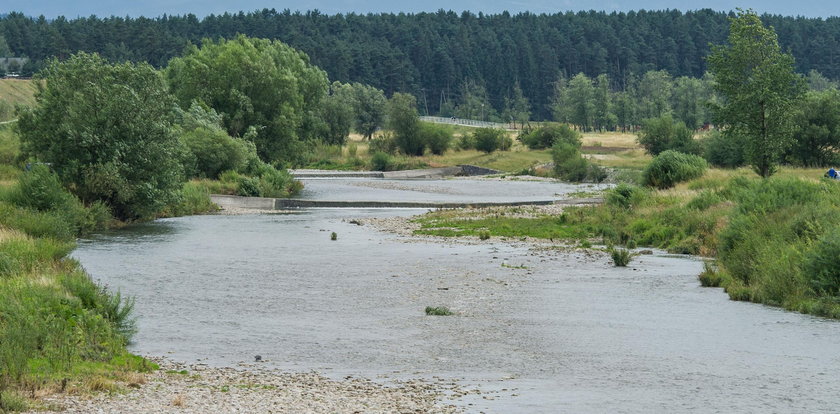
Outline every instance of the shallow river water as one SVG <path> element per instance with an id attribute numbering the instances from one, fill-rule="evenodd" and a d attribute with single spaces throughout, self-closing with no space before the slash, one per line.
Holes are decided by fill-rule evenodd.
<path id="1" fill-rule="evenodd" d="M 282 215 L 200 216 L 163 220 L 106 233 L 81 242 L 74 255 L 96 280 L 135 298 L 139 332 L 131 349 L 138 353 L 229 366 L 261 354 L 267 366 L 300 371 L 317 370 L 333 376 L 362 375 L 373 378 L 442 377 L 483 390 L 483 394 L 454 400 L 471 412 L 780 412 L 837 412 L 840 407 L 840 323 L 753 304 L 730 301 L 720 289 L 701 288 L 696 280 L 703 263 L 691 258 L 656 255 L 639 256 L 626 268 L 611 267 L 606 256 L 595 253 L 538 248 L 514 241 L 471 244 L 442 241 L 413 241 L 349 223 L 349 219 L 418 214 L 424 210 L 313 209 Z M 425 316 L 424 307 L 446 305 L 457 314 L 449 317 Z M 338 233 L 338 240 L 330 242 L 330 232 Z"/>

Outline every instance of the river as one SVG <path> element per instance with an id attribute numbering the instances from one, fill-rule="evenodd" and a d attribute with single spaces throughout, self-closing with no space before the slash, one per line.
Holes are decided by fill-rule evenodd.
<path id="1" fill-rule="evenodd" d="M 310 209 L 288 214 L 227 216 L 215 215 L 167 219 L 109 232 L 81 241 L 73 254 L 97 281 L 136 298 L 137 334 L 131 347 L 134 352 L 214 365 L 234 365 L 261 355 L 269 367 L 300 371 L 317 370 L 330 376 L 361 375 L 380 380 L 414 377 L 452 379 L 483 392 L 454 400 L 469 412 L 509 413 L 596 412 L 838 412 L 840 399 L 840 323 L 755 304 L 731 301 L 720 289 L 701 288 L 696 277 L 703 263 L 693 258 L 658 254 L 638 256 L 627 268 L 613 268 L 604 254 L 496 240 L 475 244 L 433 239 L 410 240 L 351 223 L 350 219 L 419 214 L 424 210 L 390 209 Z M 450 181 L 402 183 L 402 190 L 430 195 L 439 190 L 447 198 L 483 187 L 467 179 L 458 184 Z M 456 315 L 445 317 L 425 316 L 425 306 L 448 306 Z M 321 186 L 337 186 L 336 182 L 308 183 L 310 194 L 331 194 Z M 548 186 L 541 189 L 548 196 L 559 196 L 574 189 Z"/>

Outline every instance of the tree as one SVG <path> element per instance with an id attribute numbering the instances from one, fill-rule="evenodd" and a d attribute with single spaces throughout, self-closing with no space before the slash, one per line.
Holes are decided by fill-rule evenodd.
<path id="1" fill-rule="evenodd" d="M 167 91 L 161 76 L 148 64 L 109 64 L 96 54 L 80 53 L 63 62 L 52 61 L 44 72 L 46 83 L 38 83 L 37 107 L 20 109 L 19 129 L 24 153 L 51 165 L 67 188 L 87 204 L 98 200 L 107 203 L 119 219 L 134 219 L 151 216 L 176 197 L 183 181 L 182 169 L 179 162 L 183 149 L 172 130 L 174 101 Z"/>
<path id="2" fill-rule="evenodd" d="M 530 110 L 530 104 L 528 100 L 524 95 L 518 81 L 514 84 L 512 96 L 505 97 L 505 108 L 503 118 L 509 122 L 513 123 L 514 128 L 516 127 L 516 123 L 519 122 L 521 128 L 524 128 L 526 123 L 530 120 L 531 111 Z"/>
<path id="3" fill-rule="evenodd" d="M 603 130 L 608 129 L 613 130 L 618 122 L 618 118 L 613 111 L 613 101 L 610 86 L 610 80 L 606 74 L 600 74 L 595 80 L 594 99 L 595 115 L 594 120 L 596 129 Z"/>
<path id="4" fill-rule="evenodd" d="M 374 87 L 357 83 L 352 83 L 352 101 L 354 116 L 354 129 L 368 139 L 372 137 L 373 133 L 383 126 L 385 118 L 387 101 L 383 91 Z"/>
<path id="5" fill-rule="evenodd" d="M 224 125 L 230 136 L 241 137 L 251 126 L 258 132 L 255 141 L 259 155 L 266 161 L 298 161 L 308 140 L 316 137 L 320 123 L 318 111 L 322 99 L 326 96 L 328 84 L 326 74 L 320 69 L 310 64 L 308 56 L 281 42 L 263 39 L 253 39 L 239 34 L 235 39 L 215 41 L 205 39 L 200 49 L 192 46 L 184 57 L 172 59 L 166 70 L 170 88 L 183 108 L 195 101 L 203 102 L 223 115 Z"/>
<path id="6" fill-rule="evenodd" d="M 416 100 L 413 95 L 402 93 L 395 93 L 388 103 L 388 127 L 394 131 L 397 146 L 407 155 L 423 155 L 426 146 L 422 139 L 420 123 L 416 105 Z"/>
<path id="7" fill-rule="evenodd" d="M 569 107 L 569 121 L 573 124 L 577 125 L 584 131 L 588 131 L 594 122 L 595 116 L 595 104 L 594 99 L 595 89 L 590 78 L 583 73 L 579 73 L 569 81 L 567 96 L 567 100 Z"/>
<path id="8" fill-rule="evenodd" d="M 840 92 L 836 89 L 829 89 L 822 92 L 809 92 L 805 97 L 796 112 L 794 121 L 797 126 L 794 143 L 789 149 L 787 158 L 791 161 L 801 165 L 812 167 L 823 166 L 829 166 L 838 160 L 837 153 L 840 148 Z"/>
<path id="9" fill-rule="evenodd" d="M 723 133 L 728 136 L 742 135 L 747 138 L 747 157 L 757 174 L 766 178 L 773 174 L 783 152 L 791 145 L 793 129 L 793 110 L 805 89 L 804 80 L 794 72 L 794 60 L 792 56 L 781 51 L 776 34 L 772 27 L 766 28 L 753 10 L 739 10 L 736 16 L 732 18 L 728 45 L 716 45 L 708 59 L 710 70 L 715 78 L 714 88 L 721 94 L 722 102 L 713 107 L 717 123 L 723 127 Z"/>
<path id="10" fill-rule="evenodd" d="M 353 96 L 345 91 L 347 88 L 352 89 L 351 85 L 343 85 L 339 82 L 334 82 L 330 88 L 330 94 L 322 99 L 320 107 L 320 118 L 323 122 L 321 128 L 320 137 L 326 144 L 343 145 L 349 135 L 354 116 L 353 107 Z"/>

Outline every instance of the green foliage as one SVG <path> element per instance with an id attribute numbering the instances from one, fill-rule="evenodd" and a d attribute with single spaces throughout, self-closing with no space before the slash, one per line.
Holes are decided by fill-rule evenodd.
<path id="1" fill-rule="evenodd" d="M 624 209 L 629 209 L 639 204 L 647 196 L 646 192 L 643 188 L 622 183 L 606 192 L 605 200 L 607 205 Z"/>
<path id="2" fill-rule="evenodd" d="M 111 218 L 111 214 L 107 206 L 100 202 L 95 202 L 86 208 L 76 197 L 65 190 L 61 184 L 57 175 L 44 164 L 34 164 L 30 170 L 22 175 L 17 183 L 5 192 L 0 198 L 23 209 L 33 211 L 29 213 L 12 209 L 6 209 L 6 214 L 0 213 L 12 228 L 20 228 L 28 233 L 38 236 L 49 236 L 61 239 L 65 239 L 89 233 L 93 231 L 103 229 Z M 52 216 L 45 222 L 55 226 L 54 231 L 45 231 L 44 226 L 37 224 L 38 216 Z M 57 224 L 53 222 L 58 220 L 63 224 Z M 24 222 L 34 224 L 34 228 Z"/>
<path id="3" fill-rule="evenodd" d="M 615 267 L 626 267 L 632 259 L 633 255 L 629 250 L 625 249 L 610 249 L 611 258 Z"/>
<path id="4" fill-rule="evenodd" d="M 237 187 L 236 195 L 248 197 L 260 197 L 260 180 L 257 178 L 244 176 L 241 177 Z"/>
<path id="5" fill-rule="evenodd" d="M 372 153 L 380 152 L 388 154 L 393 155 L 397 152 L 398 147 L 395 139 L 392 135 L 388 134 L 383 134 L 369 141 L 369 152 Z"/>
<path id="6" fill-rule="evenodd" d="M 473 145 L 475 149 L 486 153 L 490 153 L 500 149 L 505 145 L 504 141 L 508 139 L 506 132 L 502 129 L 488 128 L 477 128 L 468 140 L 469 143 Z"/>
<path id="7" fill-rule="evenodd" d="M 812 92 L 807 94 L 797 109 L 794 121 L 797 127 L 793 144 L 788 150 L 785 158 L 795 164 L 812 167 L 823 167 L 836 165 L 838 158 L 837 154 L 840 149 L 840 92 L 836 89 L 830 89 L 823 92 Z"/>
<path id="8" fill-rule="evenodd" d="M 792 142 L 793 124 L 793 111 L 805 88 L 804 80 L 794 72 L 794 58 L 781 51 L 775 30 L 765 27 L 757 14 L 751 10 L 740 10 L 732 19 L 727 46 L 715 46 L 708 59 L 709 67 L 715 79 L 715 88 L 724 99 L 721 104 L 714 106 L 715 115 L 725 135 L 747 136 L 747 159 L 761 177 L 768 177 L 774 173 L 782 155 Z"/>
<path id="9" fill-rule="evenodd" d="M 330 236 L 331 241 L 336 241 L 338 237 L 337 233 L 336 232 L 332 232 Z"/>
<path id="10" fill-rule="evenodd" d="M 804 274 L 808 277 L 811 287 L 816 294 L 828 296 L 840 296 L 840 230 L 835 228 L 820 238 L 804 258 L 803 268 Z"/>
<path id="11" fill-rule="evenodd" d="M 568 125 L 562 124 L 560 125 L 551 125 L 542 127 L 522 134 L 519 138 L 520 141 L 531 149 L 541 149 L 550 148 L 558 142 L 562 142 L 573 146 L 577 148 L 581 147 L 581 134 L 571 129 Z"/>
<path id="12" fill-rule="evenodd" d="M 480 240 L 484 241 L 485 240 L 489 240 L 491 236 L 490 232 L 486 230 L 482 231 L 480 231 L 478 236 Z"/>
<path id="13" fill-rule="evenodd" d="M 120 219 L 134 219 L 152 216 L 175 197 L 182 184 L 181 167 L 179 163 L 180 145 L 172 130 L 172 100 L 157 72 L 147 64 L 108 64 L 99 56 L 80 53 L 63 62 L 52 61 L 44 73 L 47 80 L 36 95 L 38 107 L 20 111 L 19 129 L 25 153 L 51 165 L 61 179 L 62 183 L 87 204 L 99 201 L 106 203 Z"/>
<path id="14" fill-rule="evenodd" d="M 693 138 L 693 131 L 680 121 L 674 121 L 669 113 L 657 118 L 647 119 L 643 121 L 643 125 L 638 137 L 639 144 L 650 154 L 655 156 L 667 150 L 672 150 L 688 154 L 700 155 L 701 151 L 701 147 Z"/>
<path id="15" fill-rule="evenodd" d="M 331 93 L 322 99 L 320 106 L 320 118 L 322 122 L 321 131 L 317 134 L 322 141 L 328 144 L 337 145 L 344 145 L 350 132 L 354 117 L 354 98 L 350 92 L 346 92 L 342 91 L 350 85 L 343 85 L 338 82 L 334 82 L 331 87 Z"/>
<path id="16" fill-rule="evenodd" d="M 266 161 L 297 161 L 303 150 L 305 141 L 316 136 L 322 121 L 316 116 L 327 91 L 327 78 L 325 72 L 310 64 L 308 56 L 279 41 L 248 38 L 242 34 L 232 39 L 215 41 L 204 38 L 201 48 L 191 47 L 183 57 L 171 59 L 166 71 L 170 88 L 183 108 L 195 101 L 202 102 L 223 115 L 224 126 L 230 136 L 244 136 L 252 126 L 256 133 L 254 139 L 259 155 Z"/>
<path id="17" fill-rule="evenodd" d="M 407 155 L 423 155 L 426 146 L 421 133 L 421 125 L 416 107 L 416 99 L 411 94 L 395 93 L 389 101 L 388 106 L 388 127 L 395 132 L 395 144 L 401 151 Z"/>
<path id="18" fill-rule="evenodd" d="M 384 125 L 387 101 L 383 91 L 374 87 L 356 82 L 352 84 L 344 84 L 336 93 L 342 97 L 345 102 L 349 102 L 352 108 L 353 126 L 358 133 L 362 134 L 365 138 L 370 139 L 376 130 Z"/>
<path id="19" fill-rule="evenodd" d="M 186 182 L 176 202 L 169 205 L 158 215 L 161 217 L 175 217 L 200 214 L 216 211 L 219 208 L 210 200 L 210 190 L 205 186 L 195 182 Z"/>
<path id="20" fill-rule="evenodd" d="M 736 168 L 746 164 L 746 151 L 747 141 L 744 136 L 731 134 L 725 135 L 717 131 L 712 131 L 699 143 L 703 149 L 703 157 L 712 165 L 717 167 Z"/>
<path id="21" fill-rule="evenodd" d="M 445 306 L 440 306 L 436 307 L 426 306 L 425 311 L 426 315 L 433 316 L 450 316 L 454 314 Z"/>
<path id="22" fill-rule="evenodd" d="M 645 169 L 643 173 L 643 178 L 645 185 L 661 189 L 669 188 L 678 183 L 701 177 L 705 172 L 708 165 L 704 159 L 695 155 L 685 154 L 671 150 L 667 150 L 657 155 Z"/>
<path id="23" fill-rule="evenodd" d="M 583 158 L 578 148 L 573 145 L 563 141 L 558 141 L 552 148 L 552 156 L 554 163 L 554 172 L 557 177 L 567 181 L 576 182 L 588 181 L 599 182 L 604 180 L 607 175 L 603 169 L 591 163 L 587 159 Z"/>
<path id="24" fill-rule="evenodd" d="M 189 165 L 187 169 L 188 176 L 203 178 L 216 178 L 222 172 L 228 170 L 238 170 L 244 167 L 249 151 L 248 142 L 228 136 L 226 132 L 219 128 L 210 129 L 205 127 L 200 127 L 186 132 L 181 135 L 181 140 L 189 151 Z"/>
<path id="25" fill-rule="evenodd" d="M 377 151 L 372 156 L 370 161 L 371 165 L 371 169 L 375 171 L 391 171 L 393 168 L 393 160 L 391 156 L 385 152 Z"/>
<path id="26" fill-rule="evenodd" d="M 427 123 L 423 123 L 421 126 L 420 132 L 422 139 L 426 144 L 431 152 L 436 155 L 442 155 L 450 148 L 453 137 L 451 130 L 445 126 Z"/>

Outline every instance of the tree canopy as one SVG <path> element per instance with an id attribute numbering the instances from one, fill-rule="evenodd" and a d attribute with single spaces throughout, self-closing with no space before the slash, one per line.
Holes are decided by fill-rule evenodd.
<path id="1" fill-rule="evenodd" d="M 792 143 L 794 130 L 793 111 L 798 100 L 805 91 L 805 81 L 794 72 L 794 57 L 782 52 L 774 29 L 765 27 L 754 11 L 741 11 L 732 19 L 728 45 L 715 46 L 709 60 L 710 68 L 715 79 L 714 87 L 721 95 L 722 101 L 714 107 L 716 117 L 723 130 L 724 135 L 731 136 L 741 135 L 747 138 L 747 159 L 760 176 L 767 177 L 773 174 L 783 153 Z"/>
<path id="2" fill-rule="evenodd" d="M 252 127 L 256 132 L 255 142 L 259 154 L 266 161 L 293 161 L 302 152 L 302 141 L 316 137 L 319 123 L 318 111 L 327 91 L 328 84 L 325 72 L 311 64 L 306 55 L 279 41 L 248 38 L 242 34 L 230 40 L 204 40 L 202 47 L 191 47 L 184 57 L 173 59 L 165 70 L 171 90 L 183 108 L 187 108 L 195 101 L 202 102 L 222 114 L 225 128 L 231 136 L 243 136 Z"/>
<path id="3" fill-rule="evenodd" d="M 119 219 L 135 219 L 151 216 L 176 197 L 183 181 L 180 159 L 183 149 L 172 130 L 174 101 L 167 91 L 162 77 L 148 64 L 110 64 L 97 55 L 79 53 L 62 62 L 53 59 L 44 72 L 46 81 L 36 94 L 37 107 L 30 109 L 25 107 L 20 114 L 19 129 L 24 152 L 40 161 L 49 163 L 64 185 L 86 203 L 104 201 Z"/>

